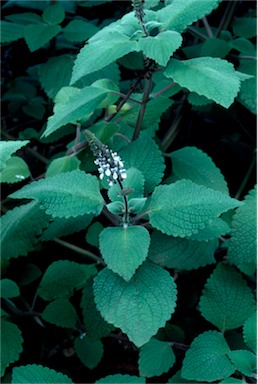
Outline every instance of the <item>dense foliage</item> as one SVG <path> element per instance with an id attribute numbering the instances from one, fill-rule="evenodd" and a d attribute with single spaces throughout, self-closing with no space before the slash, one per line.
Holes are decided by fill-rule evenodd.
<path id="1" fill-rule="evenodd" d="M 135 0 L 131 2 L 103 1 L 34 1 L 10 0 L 2 3 L 1 37 L 2 41 L 2 140 L 0 144 L 0 174 L 2 186 L 1 251 L 2 280 L 1 365 L 2 382 L 11 383 L 208 383 L 254 383 L 256 378 L 256 305 L 255 301 L 256 241 L 255 130 L 256 98 L 256 18 L 254 2 L 209 0 Z"/>

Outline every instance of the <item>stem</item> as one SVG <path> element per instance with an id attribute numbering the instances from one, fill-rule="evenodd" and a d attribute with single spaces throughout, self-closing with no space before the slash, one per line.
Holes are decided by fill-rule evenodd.
<path id="1" fill-rule="evenodd" d="M 174 82 L 172 82 L 172 83 L 162 89 L 156 93 L 152 95 L 152 99 L 157 97 L 159 96 L 171 88 L 175 85 L 177 84 Z"/>
<path id="2" fill-rule="evenodd" d="M 224 14 L 222 18 L 219 26 L 217 31 L 215 35 L 215 37 L 219 36 L 221 30 L 226 29 L 227 29 L 230 23 L 232 18 L 235 11 L 235 7 L 237 6 L 237 1 L 232 1 L 234 2 L 228 2 L 227 7 Z"/>
<path id="3" fill-rule="evenodd" d="M 206 29 L 207 33 L 210 38 L 213 38 L 214 37 L 211 29 L 206 17 L 203 17 L 203 23 Z"/>
<path id="4" fill-rule="evenodd" d="M 119 222 L 116 215 L 115 215 L 108 211 L 108 210 L 105 205 L 102 211 L 102 212 L 108 219 L 113 225 L 118 226 Z"/>
<path id="5" fill-rule="evenodd" d="M 125 206 L 125 212 L 123 216 L 123 223 L 126 224 L 128 223 L 129 213 L 128 203 L 128 199 L 126 195 L 123 195 L 124 202 Z M 119 186 L 122 192 L 123 189 L 123 186 L 121 181 L 120 179 L 116 180 L 118 181 Z"/>
<path id="6" fill-rule="evenodd" d="M 147 103 L 149 99 L 149 96 L 151 91 L 152 83 L 152 79 L 150 78 L 146 78 L 144 88 L 143 94 L 142 103 L 139 110 L 137 118 L 136 124 L 133 135 L 132 140 L 133 141 L 137 139 L 139 135 L 142 124 L 144 117 L 145 112 Z"/>
<path id="7" fill-rule="evenodd" d="M 111 90 L 109 90 L 109 93 L 120 96 L 120 97 L 125 98 L 128 96 L 124 94 L 123 93 Z M 136 103 L 141 104 L 142 102 L 136 99 L 130 97 L 126 99 Z"/>
<path id="8" fill-rule="evenodd" d="M 182 104 L 179 109 L 176 115 L 175 119 L 161 143 L 164 149 L 165 152 L 171 144 L 176 134 L 177 129 L 180 123 L 183 116 L 182 111 L 184 104 Z M 184 98 L 186 97 L 185 95 Z"/>
<path id="9" fill-rule="evenodd" d="M 143 217 L 149 214 L 150 210 L 144 212 L 140 214 L 139 214 L 132 219 L 131 222 L 134 224 L 137 222 Z"/>
<path id="10" fill-rule="evenodd" d="M 235 196 L 236 199 L 238 199 L 242 193 L 245 187 L 252 172 L 256 162 L 256 158 L 255 155 L 250 165 L 242 182 Z"/>
<path id="11" fill-rule="evenodd" d="M 87 250 L 81 248 L 77 246 L 62 240 L 56 238 L 54 241 L 59 244 L 76 252 L 93 260 L 99 264 L 104 265 L 105 265 L 104 261 L 99 257 Z"/>
<path id="12" fill-rule="evenodd" d="M 173 342 L 168 342 L 169 345 L 178 349 L 180 349 L 185 351 L 189 349 L 190 347 L 187 345 L 181 343 Z"/>
<path id="13" fill-rule="evenodd" d="M 196 30 L 192 27 L 189 27 L 187 28 L 189 32 L 193 34 L 193 36 L 195 36 L 201 39 L 201 40 L 205 40 L 204 41 L 208 39 L 208 37 L 200 32 Z"/>

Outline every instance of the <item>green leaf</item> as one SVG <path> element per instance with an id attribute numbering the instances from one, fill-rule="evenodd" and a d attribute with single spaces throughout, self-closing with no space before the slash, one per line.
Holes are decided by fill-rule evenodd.
<path id="1" fill-rule="evenodd" d="M 228 54 L 231 49 L 230 45 L 224 40 L 217 38 L 212 38 L 206 39 L 202 46 L 201 51 L 201 56 L 206 56 L 223 58 Z"/>
<path id="2" fill-rule="evenodd" d="M 254 298 L 250 288 L 248 287 L 246 282 L 238 271 L 231 267 L 222 263 L 219 263 L 208 280 L 203 291 L 199 304 L 201 313 L 203 317 L 224 332 L 226 330 L 234 329 L 242 326 L 247 319 L 253 312 L 255 308 Z"/>
<path id="3" fill-rule="evenodd" d="M 99 248 L 99 236 L 103 229 L 104 229 L 103 225 L 99 222 L 94 222 L 88 229 L 88 230 L 86 234 L 86 240 L 89 244 Z"/>
<path id="4" fill-rule="evenodd" d="M 3 183 L 14 183 L 22 181 L 29 177 L 30 173 L 28 166 L 25 161 L 21 158 L 17 156 L 13 156 L 7 160 L 6 165 L 2 172 L 0 172 L 0 182 Z"/>
<path id="5" fill-rule="evenodd" d="M 242 379 L 237 379 L 233 377 L 229 377 L 225 379 L 224 378 L 221 382 L 220 380 L 220 384 L 241 384 L 243 383 Z"/>
<path id="6" fill-rule="evenodd" d="M 187 99 L 193 106 L 202 107 L 202 106 L 206 106 L 212 103 L 212 100 L 210 100 L 203 96 L 201 96 L 194 92 L 190 92 Z"/>
<path id="7" fill-rule="evenodd" d="M 152 338 L 148 343 L 141 347 L 139 354 L 139 368 L 140 376 L 148 377 L 159 376 L 168 371 L 174 364 L 176 359 L 173 351 L 171 346 L 166 342 L 160 341 L 154 338 Z"/>
<path id="8" fill-rule="evenodd" d="M 91 73 L 101 69 L 105 67 L 121 57 L 133 51 L 138 50 L 136 41 L 131 41 L 129 37 L 117 31 L 112 30 L 105 33 L 103 28 L 101 35 L 99 32 L 90 39 L 86 45 L 82 48 L 75 61 L 71 82 L 70 84 L 73 84 L 81 78 Z"/>
<path id="9" fill-rule="evenodd" d="M 117 374 L 115 375 L 110 375 L 100 379 L 96 381 L 96 384 L 100 384 L 104 383 L 111 384 L 142 384 L 146 383 L 146 380 L 144 378 L 140 378 L 140 377 L 128 375 Z"/>
<path id="10" fill-rule="evenodd" d="M 164 267 L 173 268 L 180 270 L 192 270 L 210 264 L 215 263 L 214 253 L 217 246 L 217 241 L 212 240 L 208 242 L 177 238 L 165 235 L 157 231 L 154 231 L 151 236 L 151 242 L 148 257 L 151 261 Z"/>
<path id="11" fill-rule="evenodd" d="M 211 188 L 219 191 L 223 193 L 229 194 L 227 184 L 223 176 L 210 157 L 206 153 L 199 149 L 195 147 L 184 147 L 180 149 L 175 151 L 170 154 L 172 161 L 173 174 L 175 175 L 176 179 L 188 179 L 194 182 L 194 183 L 206 186 L 207 188 Z"/>
<path id="12" fill-rule="evenodd" d="M 216 331 L 208 331 L 196 337 L 190 346 L 189 350 L 187 350 L 183 363 L 182 372 L 182 377 L 191 380 L 211 382 L 223 379 L 230 376 L 235 371 L 235 367 L 231 362 L 227 355 L 230 351 L 230 349 L 222 334 Z"/>
<path id="13" fill-rule="evenodd" d="M 41 85 L 49 98 L 53 99 L 61 88 L 69 85 L 71 77 L 72 69 L 74 62 L 73 58 L 68 55 L 63 55 L 59 56 L 50 58 L 47 62 L 40 65 L 39 74 L 39 78 Z M 62 68 L 62 70 L 59 69 Z M 55 79 L 55 81 L 52 80 Z"/>
<path id="14" fill-rule="evenodd" d="M 254 77 L 243 82 L 241 85 L 240 91 L 237 98 L 238 101 L 247 108 L 254 114 L 258 113 L 257 112 L 257 85 L 256 68 L 256 64 L 254 60 L 252 62 L 251 60 L 247 63 L 242 63 L 238 68 L 238 70 L 244 73 L 246 73 L 254 76 Z"/>
<path id="15" fill-rule="evenodd" d="M 253 56 L 255 60 L 256 54 L 255 44 L 254 46 L 248 39 L 244 38 L 236 38 L 238 39 L 231 40 L 229 43 L 231 47 L 231 49 L 234 49 L 238 51 L 243 54 Z"/>
<path id="16" fill-rule="evenodd" d="M 75 289 L 80 289 L 85 280 L 85 275 L 79 264 L 77 263 L 66 260 L 59 260 L 51 264 L 46 271 L 40 283 L 38 293 L 43 299 L 48 300 L 53 300 L 62 297 L 69 297 L 73 294 Z"/>
<path id="17" fill-rule="evenodd" d="M 220 0 L 189 0 L 186 2 L 179 0 L 173 0 L 172 4 L 169 5 L 156 12 L 157 20 L 162 23 L 162 30 L 170 29 L 176 31 L 180 33 L 184 31 L 186 27 L 190 25 L 196 21 L 211 13 L 213 9 L 217 8 L 219 4 Z"/>
<path id="18" fill-rule="evenodd" d="M 17 325 L 10 322 L 2 318 L 1 327 L 1 377 L 3 376 L 7 367 L 12 363 L 19 359 L 20 354 L 23 350 L 22 343 L 23 345 L 23 340 L 21 332 Z"/>
<path id="19" fill-rule="evenodd" d="M 146 194 L 150 193 L 154 188 L 155 186 L 159 184 L 162 179 L 164 170 L 165 169 L 164 160 L 162 154 L 157 145 L 147 134 L 142 134 L 138 139 L 132 142 L 126 147 L 121 151 L 121 157 L 123 160 L 126 168 L 134 167 L 141 171 L 144 177 L 145 181 L 144 189 Z"/>
<path id="20" fill-rule="evenodd" d="M 184 383 L 188 383 L 192 384 L 195 383 L 195 382 L 187 380 L 183 378 L 182 378 L 181 374 L 181 370 L 177 371 L 168 381 L 168 384 L 171 383 L 179 384 Z M 205 384 L 207 383 L 202 383 Z"/>
<path id="21" fill-rule="evenodd" d="M 93 369 L 98 365 L 102 358 L 104 352 L 102 343 L 98 339 L 97 341 L 93 341 L 89 340 L 87 336 L 82 338 L 78 337 L 77 337 L 74 342 L 74 347 L 75 351 L 79 358 L 86 367 L 90 369 Z"/>
<path id="22" fill-rule="evenodd" d="M 48 225 L 49 219 L 44 211 L 40 210 L 38 202 L 31 202 L 28 204 L 19 206 L 9 211 L 1 217 L 1 253 L 3 258 L 6 259 L 15 258 L 19 256 L 26 256 L 28 252 L 34 250 L 35 245 L 38 241 L 38 237 L 42 232 L 44 228 Z"/>
<path id="23" fill-rule="evenodd" d="M 46 23 L 50 25 L 55 25 L 59 24 L 64 20 L 65 16 L 65 14 L 63 6 L 59 3 L 48 6 L 46 9 L 45 9 L 42 15 L 42 20 Z"/>
<path id="24" fill-rule="evenodd" d="M 234 365 L 236 369 L 242 373 L 243 375 L 251 377 L 255 374 L 256 370 L 256 355 L 249 351 L 245 350 L 233 350 L 228 353 L 228 356 Z"/>
<path id="25" fill-rule="evenodd" d="M 75 171 L 68 172 L 34 182 L 13 193 L 8 197 L 17 198 L 37 199 L 46 211 L 54 217 L 65 218 L 74 217 L 86 214 L 93 213 L 97 215 L 101 212 L 103 205 L 103 199 L 100 193 L 98 181 L 96 177 L 79 170 L 73 170 Z"/>
<path id="26" fill-rule="evenodd" d="M 12 14 L 5 17 L 5 19 L 6 19 L 15 23 L 27 25 L 28 24 L 37 23 L 41 22 L 41 17 L 35 13 L 29 12 L 26 12 L 22 13 Z"/>
<path id="27" fill-rule="evenodd" d="M 247 346 L 256 353 L 257 343 L 257 315 L 255 311 L 245 322 L 243 328 L 243 330 L 244 340 Z"/>
<path id="28" fill-rule="evenodd" d="M 134 199 L 130 199 L 128 205 L 129 211 L 135 214 L 139 214 L 142 211 L 146 204 L 147 198 L 132 198 Z"/>
<path id="29" fill-rule="evenodd" d="M 47 367 L 41 366 L 42 365 L 30 364 L 32 365 L 20 366 L 14 368 L 12 374 L 12 384 L 28 383 L 49 384 L 61 384 L 59 383 L 65 384 L 69 383 L 70 384 L 74 384 L 68 376 Z"/>
<path id="30" fill-rule="evenodd" d="M 89 279 L 86 283 L 83 289 L 82 294 L 81 304 L 80 305 L 82 309 L 84 324 L 87 330 L 87 335 L 90 340 L 97 340 L 108 335 L 112 331 L 114 330 L 114 326 L 106 322 L 102 316 L 97 308 L 94 300 L 93 287 L 93 280 Z"/>
<path id="31" fill-rule="evenodd" d="M 42 275 L 41 271 L 36 265 L 29 263 L 27 263 L 24 267 L 20 269 L 20 274 L 18 282 L 20 286 L 25 286 L 36 280 Z"/>
<path id="32" fill-rule="evenodd" d="M 75 309 L 68 299 L 60 298 L 48 304 L 47 306 L 42 313 L 42 316 L 44 320 L 51 323 L 61 327 L 68 328 L 74 328 L 76 324 L 77 319 L 77 315 Z"/>
<path id="33" fill-rule="evenodd" d="M 190 91 L 206 97 L 214 101 L 225 108 L 228 108 L 232 104 L 240 89 L 240 81 L 245 79 L 239 77 L 232 64 L 225 60 L 218 58 L 204 57 L 180 61 L 172 58 L 164 72 L 165 76 L 172 79 L 182 87 L 186 88 Z"/>
<path id="34" fill-rule="evenodd" d="M 159 328 L 163 327 L 174 311 L 176 304 L 176 296 L 177 292 L 175 283 L 167 271 L 160 267 L 146 262 L 139 268 L 131 281 L 127 282 L 107 268 L 103 269 L 96 277 L 93 286 L 96 304 L 98 309 L 106 320 L 122 330 L 137 347 L 140 347 L 149 341 L 152 336 L 156 334 Z"/>
<path id="35" fill-rule="evenodd" d="M 144 178 L 142 173 L 137 169 L 132 167 L 132 168 L 127 169 L 126 174 L 127 172 L 127 178 L 123 181 L 123 185 L 124 189 L 128 189 L 129 194 L 127 195 L 129 200 L 132 198 L 140 198 L 143 196 L 144 186 Z M 111 201 L 123 201 L 123 197 L 121 195 L 121 190 L 119 186 L 120 185 L 114 184 L 108 191 L 108 196 Z"/>
<path id="36" fill-rule="evenodd" d="M 1 297 L 7 299 L 16 297 L 20 295 L 20 291 L 18 285 L 13 281 L 7 278 L 5 278 L 1 280 Z"/>
<path id="37" fill-rule="evenodd" d="M 109 211 L 110 212 L 114 214 L 120 214 L 124 212 L 125 211 L 125 207 L 123 202 L 117 201 L 113 202 L 112 202 L 106 205 L 106 207 Z"/>
<path id="38" fill-rule="evenodd" d="M 206 187 L 193 183 L 189 180 L 180 180 L 173 184 L 157 186 L 153 193 L 149 208 L 150 210 L 149 215 L 151 225 L 162 232 L 168 235 L 183 237 L 195 234 L 209 224 L 213 220 L 224 212 L 242 205 L 242 203 L 222 193 Z"/>
<path id="39" fill-rule="evenodd" d="M 75 19 L 70 22 L 63 30 L 64 36 L 68 41 L 75 42 L 80 42 L 84 41 L 88 39 L 98 32 L 99 28 L 97 27 L 93 24 L 84 20 L 79 19 Z"/>
<path id="40" fill-rule="evenodd" d="M 25 26 L 24 31 L 24 37 L 27 44 L 31 52 L 33 52 L 42 47 L 46 44 L 53 38 L 61 31 L 61 27 L 58 25 L 47 25 L 43 23 L 39 23 L 37 24 L 33 24 Z"/>
<path id="41" fill-rule="evenodd" d="M 106 79 L 99 79 L 92 84 L 93 87 L 95 87 L 106 90 L 107 92 L 112 91 L 118 92 L 120 91 L 118 86 L 112 80 Z M 102 101 L 98 107 L 99 108 L 106 108 L 110 105 L 114 104 L 119 98 L 120 97 L 116 95 L 111 92 L 107 94 L 106 98 Z"/>
<path id="42" fill-rule="evenodd" d="M 257 21 L 255 17 L 237 17 L 239 18 L 235 18 L 232 24 L 233 31 L 235 35 L 247 38 L 251 38 L 257 35 Z"/>
<path id="43" fill-rule="evenodd" d="M 147 57 L 154 60 L 159 64 L 165 67 L 173 53 L 181 46 L 182 42 L 182 36 L 178 33 L 174 31 L 166 31 L 161 33 L 156 36 L 150 36 L 139 39 L 139 47 Z"/>
<path id="44" fill-rule="evenodd" d="M 0 141 L 0 171 L 1 171 L 6 167 L 6 163 L 8 159 L 10 159 L 12 155 L 13 154 L 18 150 L 29 143 L 29 140 L 23 140 L 25 141 L 18 140 L 16 141 Z"/>
<path id="45" fill-rule="evenodd" d="M 1 43 L 9 43 L 20 39 L 24 37 L 24 27 L 22 24 L 14 23 L 2 20 L 1 21 L 0 25 L 1 31 Z"/>
<path id="46" fill-rule="evenodd" d="M 46 177 L 50 177 L 63 173 L 68 172 L 79 169 L 80 163 L 80 162 L 77 157 L 73 156 L 64 156 L 53 160 L 48 167 L 46 173 Z"/>
<path id="47" fill-rule="evenodd" d="M 127 227 L 108 227 L 103 230 L 100 235 L 100 250 L 104 260 L 109 268 L 127 281 L 129 281 L 135 273 L 136 269 L 140 266 L 147 257 L 150 240 L 149 232 L 144 227 L 138 226 L 129 226 Z"/>
<path id="48" fill-rule="evenodd" d="M 232 228 L 231 237 L 228 243 L 228 254 L 227 261 L 231 264 L 236 265 L 242 272 L 246 273 L 246 264 L 250 266 L 253 273 L 255 272 L 256 268 L 256 256 L 257 246 L 256 241 L 257 237 L 256 218 L 256 188 L 248 193 L 244 200 L 245 204 L 237 209 L 232 222 Z"/>
<path id="49" fill-rule="evenodd" d="M 88 115 L 93 112 L 104 99 L 108 91 L 106 89 L 96 88 L 98 87 L 87 86 L 69 97 L 68 96 L 67 102 L 55 109 L 54 114 L 48 118 L 48 121 L 46 130 L 42 136 L 45 137 L 56 131 L 59 128 L 69 123 L 75 123 Z"/>
<path id="50" fill-rule="evenodd" d="M 223 220 L 220 218 L 215 218 L 214 220 L 196 234 L 194 234 L 188 237 L 191 240 L 206 241 L 211 240 L 230 233 L 231 229 L 229 225 Z"/>

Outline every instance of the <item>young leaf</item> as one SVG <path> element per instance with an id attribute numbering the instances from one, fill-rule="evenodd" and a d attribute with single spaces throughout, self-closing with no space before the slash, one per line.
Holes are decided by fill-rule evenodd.
<path id="1" fill-rule="evenodd" d="M 47 306 L 42 313 L 42 318 L 46 321 L 61 327 L 68 328 L 74 328 L 76 324 L 77 319 L 77 315 L 75 309 L 68 299 L 60 298 L 48 304 Z"/>
<path id="2" fill-rule="evenodd" d="M 256 352 L 257 344 L 257 315 L 255 311 L 245 322 L 243 328 L 243 332 L 244 340 L 246 344 L 249 348 L 255 352 Z"/>
<path id="3" fill-rule="evenodd" d="M 89 244 L 99 248 L 99 236 L 103 229 L 105 228 L 103 226 L 99 221 L 95 222 L 88 228 L 86 235 L 86 240 Z"/>
<path id="4" fill-rule="evenodd" d="M 1 327 L 1 377 L 3 376 L 7 367 L 12 363 L 18 360 L 20 354 L 23 350 L 22 343 L 23 345 L 23 340 L 21 332 L 17 325 L 6 320 L 2 318 Z"/>
<path id="5" fill-rule="evenodd" d="M 0 24 L 1 32 L 1 43 L 9 43 L 20 39 L 24 37 L 24 27 L 22 24 L 14 23 L 9 22 L 4 20 L 1 20 Z"/>
<path id="6" fill-rule="evenodd" d="M 3 183 L 14 183 L 22 181 L 29 177 L 30 173 L 28 166 L 25 161 L 21 158 L 17 156 L 13 156 L 7 160 L 6 165 L 2 172 L 0 172 L 0 182 Z"/>
<path id="7" fill-rule="evenodd" d="M 78 337 L 77 337 L 74 342 L 74 347 L 75 351 L 79 358 L 86 367 L 90 369 L 93 369 L 98 365 L 102 358 L 104 352 L 102 343 L 98 339 L 97 341 L 93 341 L 89 340 L 87 336 L 82 338 Z"/>
<path id="8" fill-rule="evenodd" d="M 206 186 L 207 188 L 211 188 L 219 191 L 226 194 L 229 194 L 227 184 L 223 176 L 210 157 L 206 153 L 199 149 L 195 147 L 184 147 L 171 153 L 170 155 L 172 162 L 173 173 L 177 179 L 188 179 L 194 182 L 194 183 Z"/>
<path id="9" fill-rule="evenodd" d="M 251 377 L 255 374 L 256 370 L 256 355 L 249 351 L 245 350 L 233 350 L 228 353 L 228 356 L 234 365 L 236 369 L 242 373 L 243 375 Z"/>
<path id="10" fill-rule="evenodd" d="M 106 205 L 106 208 L 112 213 L 117 215 L 118 214 L 122 214 L 120 213 L 124 212 L 125 207 L 123 202 L 119 201 L 114 201 L 116 202 L 112 202 Z"/>
<path id="11" fill-rule="evenodd" d="M 214 101 L 225 108 L 228 108 L 232 104 L 240 89 L 240 81 L 250 78 L 247 74 L 244 78 L 240 78 L 233 65 L 227 61 L 219 58 L 204 57 L 180 61 L 173 59 L 170 60 L 164 72 L 165 76 L 172 79 L 182 87 L 186 88 L 190 91 L 206 97 Z"/>
<path id="12" fill-rule="evenodd" d="M 68 376 L 47 367 L 42 366 L 34 364 L 30 364 L 30 365 L 15 367 L 12 372 L 12 384 L 30 383 L 41 384 L 43 383 L 48 384 L 74 384 Z"/>
<path id="13" fill-rule="evenodd" d="M 108 384 L 112 383 L 113 384 L 142 384 L 146 383 L 146 379 L 135 376 L 127 375 L 117 374 L 115 375 L 110 375 L 100 379 L 96 381 L 96 384 L 100 384 L 104 383 Z"/>
<path id="14" fill-rule="evenodd" d="M 102 270 L 95 279 L 93 288 L 97 307 L 106 321 L 110 322 L 121 329 L 137 347 L 140 347 L 149 341 L 152 336 L 156 334 L 159 328 L 164 326 L 166 321 L 170 318 L 175 309 L 177 292 L 175 283 L 167 271 L 156 265 L 152 264 L 146 262 L 139 268 L 131 281 L 127 282 L 119 276 L 107 268 Z"/>
<path id="15" fill-rule="evenodd" d="M 153 193 L 149 208 L 150 210 L 149 215 L 151 225 L 167 235 L 177 236 L 182 237 L 189 236 L 196 233 L 201 229 L 208 225 L 211 221 L 220 216 L 222 213 L 241 205 L 242 203 L 220 192 L 214 190 L 194 183 L 189 180 L 180 180 L 173 184 L 157 186 Z"/>
<path id="16" fill-rule="evenodd" d="M 39 204 L 34 201 L 28 204 L 17 207 L 9 211 L 1 217 L 1 249 L 2 257 L 5 259 L 15 258 L 19 256 L 26 256 L 28 252 L 33 250 L 38 240 L 38 236 L 42 233 L 43 229 L 48 225 L 49 219 L 45 212 L 39 209 Z"/>
<path id="17" fill-rule="evenodd" d="M 207 39 L 203 44 L 201 50 L 201 56 L 206 56 L 223 58 L 228 54 L 231 49 L 230 44 L 224 40 L 217 38 L 212 37 L 212 38 Z"/>
<path id="18" fill-rule="evenodd" d="M 137 269 L 143 262 L 146 259 L 150 242 L 150 236 L 148 231 L 144 227 L 138 226 L 128 226 L 127 228 L 121 227 L 108 227 L 103 230 L 100 235 L 100 251 L 109 269 L 116 273 L 128 282 L 131 279 Z"/>
<path id="19" fill-rule="evenodd" d="M 103 206 L 103 199 L 100 193 L 98 181 L 96 177 L 79 170 L 76 170 L 61 174 L 34 182 L 13 193 L 8 197 L 17 198 L 37 199 L 46 211 L 54 217 L 65 218 L 74 217 L 91 213 L 100 214 Z"/>
<path id="20" fill-rule="evenodd" d="M 164 160 L 162 154 L 157 145 L 147 134 L 142 134 L 138 139 L 132 142 L 126 147 L 121 151 L 121 157 L 123 160 L 126 168 L 134 167 L 140 170 L 144 176 L 145 182 L 144 189 L 146 194 L 150 193 L 154 188 L 155 186 L 159 184 L 162 179 L 164 170 L 165 169 Z"/>
<path id="21" fill-rule="evenodd" d="M 143 197 L 144 185 L 144 178 L 142 173 L 137 169 L 132 167 L 132 168 L 127 169 L 127 177 L 123 182 L 123 186 L 126 191 L 127 188 L 128 196 L 128 200 L 132 199 L 133 198 L 139 198 Z M 123 201 L 123 198 L 119 185 L 115 184 L 108 190 L 108 196 L 111 201 Z"/>
<path id="22" fill-rule="evenodd" d="M 135 214 L 139 214 L 143 209 L 146 204 L 147 198 L 134 198 L 129 200 L 128 205 L 129 211 L 134 213 Z"/>
<path id="23" fill-rule="evenodd" d="M 64 156 L 53 160 L 48 167 L 46 173 L 46 177 L 50 177 L 63 173 L 68 172 L 79 169 L 80 163 L 80 161 L 74 156 Z"/>
<path id="24" fill-rule="evenodd" d="M 211 382 L 223 379 L 230 376 L 235 370 L 234 366 L 227 355 L 231 351 L 225 339 L 221 333 L 216 331 L 207 331 L 195 338 L 185 356 L 182 369 L 182 377 L 191 380 Z"/>
<path id="25" fill-rule="evenodd" d="M 44 23 L 40 23 L 36 24 L 32 24 L 25 26 L 24 31 L 24 37 L 27 44 L 31 52 L 33 52 L 42 47 L 46 44 L 53 38 L 61 31 L 61 27 L 58 25 L 48 25 Z"/>
<path id="26" fill-rule="evenodd" d="M 214 253 L 218 242 L 213 240 L 208 242 L 204 242 L 173 237 L 165 235 L 157 231 L 154 231 L 151 236 L 151 243 L 148 258 L 152 261 L 164 267 L 173 268 L 180 270 L 190 270 L 198 268 L 205 265 L 215 263 Z"/>
<path id="27" fill-rule="evenodd" d="M 10 159 L 13 153 L 14 153 L 22 147 L 28 144 L 30 140 L 26 140 L 22 141 L 18 140 L 16 141 L 0 141 L 0 171 L 1 171 L 6 167 L 6 163 L 8 159 Z"/>
<path id="28" fill-rule="evenodd" d="M 6 299 L 16 297 L 20 295 L 20 291 L 18 285 L 13 281 L 7 278 L 5 278 L 1 280 L 1 297 Z"/>
<path id="29" fill-rule="evenodd" d="M 256 226 L 256 188 L 248 193 L 244 200 L 245 204 L 237 209 L 232 222 L 232 228 L 231 237 L 228 243 L 228 262 L 235 265 L 243 272 L 248 274 L 249 270 L 246 271 L 246 264 L 249 264 L 253 273 L 255 272 L 256 268 L 256 254 L 257 248 L 256 241 L 257 237 Z"/>
<path id="30" fill-rule="evenodd" d="M 231 267 L 222 263 L 219 263 L 207 282 L 203 291 L 199 304 L 201 313 L 205 318 L 222 331 L 233 329 L 242 326 L 247 319 L 253 312 L 255 308 L 255 304 L 253 295 L 245 280 L 243 279 L 241 274 Z"/>
<path id="31" fill-rule="evenodd" d="M 257 35 L 257 29 L 256 18 L 254 17 L 237 17 L 239 18 L 235 18 L 232 24 L 233 31 L 235 35 L 247 38 L 251 38 Z"/>
<path id="32" fill-rule="evenodd" d="M 148 377 L 159 376 L 164 373 L 168 371 L 174 364 L 176 359 L 173 351 L 171 346 L 166 342 L 160 341 L 154 338 L 153 338 L 146 344 L 140 348 L 139 357 L 139 368 L 140 376 Z"/>
<path id="33" fill-rule="evenodd" d="M 88 39 L 98 32 L 99 28 L 93 24 L 85 20 L 77 19 L 70 21 L 70 23 L 63 29 L 64 36 L 68 41 L 75 42 L 82 42 Z"/>
<path id="34" fill-rule="evenodd" d="M 59 24 L 64 20 L 65 16 L 65 14 L 63 6 L 59 3 L 48 6 L 46 9 L 45 9 L 42 15 L 42 20 L 46 23 L 50 25 L 55 25 Z"/>
<path id="35" fill-rule="evenodd" d="M 138 43 L 140 48 L 147 57 L 154 60 L 159 64 L 165 67 L 167 64 L 174 51 L 180 47 L 182 43 L 182 36 L 178 33 L 174 31 L 166 31 L 161 33 L 156 36 L 151 36 L 145 37 L 140 39 Z"/>
<path id="36" fill-rule="evenodd" d="M 66 260 L 59 260 L 51 264 L 46 271 L 40 283 L 38 293 L 43 299 L 48 300 L 53 300 L 62 297 L 70 297 L 73 293 L 75 289 L 81 288 L 81 287 L 85 280 L 85 275 L 79 264 L 77 263 Z"/>

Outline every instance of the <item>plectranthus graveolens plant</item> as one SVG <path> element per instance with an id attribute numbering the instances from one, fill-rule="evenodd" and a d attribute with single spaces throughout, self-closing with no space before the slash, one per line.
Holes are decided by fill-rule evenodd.
<path id="1" fill-rule="evenodd" d="M 207 0 L 135 0 L 131 2 L 101 1 L 10 1 L 5 1 L 1 24 L 3 56 L 3 120 L 0 147 L 0 172 L 3 191 L 1 226 L 1 291 L 2 301 L 1 374 L 3 382 L 13 383 L 180 383 L 254 383 L 256 364 L 256 188 L 255 184 L 256 44 L 256 19 L 254 2 Z"/>

